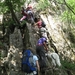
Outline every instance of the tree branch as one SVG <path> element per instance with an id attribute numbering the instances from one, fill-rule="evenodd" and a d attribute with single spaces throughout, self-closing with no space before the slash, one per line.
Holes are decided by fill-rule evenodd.
<path id="1" fill-rule="evenodd" d="M 69 9 L 71 10 L 74 15 L 75 15 L 75 12 L 70 8 L 71 6 L 67 4 L 65 0 L 64 1 L 64 2 Z"/>

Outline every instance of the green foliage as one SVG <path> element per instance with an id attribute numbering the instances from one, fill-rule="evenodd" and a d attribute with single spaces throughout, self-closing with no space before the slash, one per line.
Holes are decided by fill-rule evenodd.
<path id="1" fill-rule="evenodd" d="M 24 19 L 21 23 L 21 27 L 22 26 L 28 22 L 25 20 Z"/>
<path id="2" fill-rule="evenodd" d="M 14 23 L 14 21 L 13 20 L 9 20 L 4 22 L 4 26 L 6 27 Z"/>
<path id="3" fill-rule="evenodd" d="M 0 2 L 0 13 L 6 13 L 7 10 L 8 12 L 8 8 L 9 7 L 5 6 L 5 2 Z"/>
<path id="4" fill-rule="evenodd" d="M 74 8 L 75 10 L 74 6 L 75 8 L 75 0 L 66 0 L 67 4 L 71 6 L 73 10 Z"/>
<path id="5" fill-rule="evenodd" d="M 20 7 L 23 5 L 26 0 L 3 0 L 5 1 L 0 1 L 0 13 L 7 13 L 5 12 L 10 11 L 10 8 L 14 8 L 12 9 L 17 12 L 18 11 L 20 11 Z"/>
<path id="6" fill-rule="evenodd" d="M 26 0 L 5 0 L 1 2 L 0 1 L 1 6 L 0 4 L 1 9 L 0 7 L 0 12 L 4 14 L 10 14 L 12 15 L 10 15 L 12 20 L 14 20 L 13 24 L 14 23 L 17 22 L 15 23 L 20 24 L 18 19 L 15 13 L 16 12 L 22 11 L 20 9 L 23 4 L 24 6 L 24 4 Z M 9 22 L 7 24 L 7 21 L 5 25 L 9 24 L 7 25 L 9 25 L 10 21 L 8 19 Z M 5 16 L 6 15 L 4 15 L 4 16 Z M 7 20 L 7 17 L 6 18 Z M 10 17 L 9 16 L 9 18 L 10 18 Z"/>
<path id="7" fill-rule="evenodd" d="M 38 11 L 39 10 L 43 10 L 47 8 L 48 8 L 48 7 L 50 4 L 48 0 L 39 0 L 38 3 L 37 7 L 36 5 Z"/>
<path id="8" fill-rule="evenodd" d="M 72 63 L 65 60 L 62 60 L 61 63 L 63 66 L 64 67 L 67 69 L 69 69 L 75 71 L 75 63 Z"/>
<path id="9" fill-rule="evenodd" d="M 67 20 L 70 20 L 72 23 L 75 23 L 75 0 L 65 0 L 68 6 L 69 6 L 69 8 L 67 7 L 66 10 L 62 13 L 62 20 L 67 21 Z M 69 8 L 71 8 L 69 9 Z M 70 9 L 71 9 L 71 10 Z"/>
<path id="10" fill-rule="evenodd" d="M 72 22 L 74 25 L 75 21 L 75 15 L 70 11 L 67 10 L 63 12 L 62 16 L 62 20 L 67 22 L 68 20 Z"/>
<path id="11" fill-rule="evenodd" d="M 63 3 L 63 0 L 55 0 L 59 3 Z"/>

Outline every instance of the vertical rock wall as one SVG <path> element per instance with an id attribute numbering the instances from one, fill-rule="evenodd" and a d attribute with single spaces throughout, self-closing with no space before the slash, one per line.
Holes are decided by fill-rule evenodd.
<path id="1" fill-rule="evenodd" d="M 23 43 L 21 33 L 19 29 L 15 28 L 14 33 L 12 35 L 11 33 L 9 37 L 10 39 L 9 40 L 10 44 L 10 48 L 9 48 L 7 56 L 8 64 L 9 69 L 7 70 L 9 71 L 8 74 L 10 75 L 20 75 L 20 73 L 19 72 L 21 69 L 21 59 L 23 47 Z M 18 74 L 18 73 L 19 73 L 19 74 Z"/>

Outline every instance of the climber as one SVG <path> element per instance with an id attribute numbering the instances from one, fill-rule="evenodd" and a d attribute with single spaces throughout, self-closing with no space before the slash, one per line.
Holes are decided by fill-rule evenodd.
<path id="1" fill-rule="evenodd" d="M 33 24 L 34 22 L 34 18 L 33 13 L 33 9 L 31 5 L 28 5 L 27 10 L 26 8 L 27 16 L 28 20 L 30 20 Z"/>
<path id="2" fill-rule="evenodd" d="M 46 42 L 47 46 L 49 44 L 48 41 L 49 41 L 48 38 L 49 34 L 46 28 L 45 27 L 41 27 L 39 33 L 40 31 L 40 37 L 45 37 L 47 39 Z"/>
<path id="3" fill-rule="evenodd" d="M 38 60 L 39 60 L 35 53 L 32 51 L 34 51 L 30 46 L 29 48 L 23 51 L 22 63 L 22 67 L 21 67 L 23 72 L 24 72 L 31 75 L 38 75 L 36 74 L 40 73 L 40 68 Z M 28 60 L 30 61 L 27 61 Z"/>
<path id="4" fill-rule="evenodd" d="M 42 21 L 40 17 L 36 19 L 38 20 L 37 21 L 36 24 L 35 22 L 33 26 L 35 27 L 36 26 L 38 28 L 35 28 L 36 33 L 40 35 L 40 29 L 42 26 Z M 36 29 L 37 29 L 37 30 L 36 31 Z"/>
<path id="5" fill-rule="evenodd" d="M 41 37 L 46 37 L 47 39 L 47 34 L 48 32 L 46 28 L 45 27 L 41 27 L 40 30 Z"/>
<path id="6" fill-rule="evenodd" d="M 20 22 L 24 20 L 24 19 L 28 19 L 27 20 L 32 22 L 33 24 L 34 22 L 33 15 L 32 6 L 29 5 L 25 10 L 23 6 L 22 9 L 22 14 L 23 16 L 20 20 Z"/>
<path id="7" fill-rule="evenodd" d="M 40 17 L 36 20 L 38 21 L 34 24 L 34 26 L 38 26 L 39 30 L 42 26 L 42 21 Z"/>
<path id="8" fill-rule="evenodd" d="M 44 54 L 46 53 L 44 52 L 48 52 L 48 48 L 46 44 L 47 40 L 45 37 L 42 37 L 38 39 L 36 46 L 36 50 L 37 54 L 39 54 L 40 58 L 41 57 L 39 53 L 41 52 Z"/>
<path id="9" fill-rule="evenodd" d="M 25 20 L 27 16 L 26 9 L 25 10 L 23 6 L 22 8 L 21 13 L 23 16 L 20 20 L 20 22 L 24 20 L 24 18 Z"/>
<path id="10" fill-rule="evenodd" d="M 44 37 L 40 38 L 39 39 L 37 42 L 36 47 L 36 52 L 39 57 L 39 60 L 44 63 L 41 63 L 40 67 L 47 67 L 47 64 L 45 54 L 46 53 L 48 52 L 48 48 L 46 44 L 46 40 L 48 40 Z"/>
<path id="11" fill-rule="evenodd" d="M 33 25 L 36 26 L 37 24 L 38 28 L 39 28 L 47 26 L 46 25 L 43 20 L 39 17 L 38 17 L 35 24 Z M 36 19 L 36 18 L 35 17 L 35 19 Z"/>
<path id="12" fill-rule="evenodd" d="M 45 24 L 40 17 L 36 19 L 38 20 L 37 21 L 34 25 L 34 26 L 38 26 L 38 30 L 36 31 L 40 34 L 38 35 L 42 34 L 39 32 L 42 30 L 40 30 L 43 26 L 45 28 L 46 25 Z"/>
<path id="13" fill-rule="evenodd" d="M 32 17 L 33 15 L 33 10 L 31 5 L 29 5 L 26 9 L 27 14 L 31 15 Z"/>

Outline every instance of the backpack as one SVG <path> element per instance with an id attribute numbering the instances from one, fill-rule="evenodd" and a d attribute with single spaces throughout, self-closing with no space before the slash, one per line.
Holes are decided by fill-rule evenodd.
<path id="1" fill-rule="evenodd" d="M 22 61 L 21 68 L 22 71 L 28 73 L 32 73 L 30 72 L 36 71 L 36 69 L 33 63 L 33 53 L 29 50 L 25 50 L 23 53 Z"/>
<path id="2" fill-rule="evenodd" d="M 43 20 L 42 22 L 42 27 L 45 27 L 46 25 Z"/>

